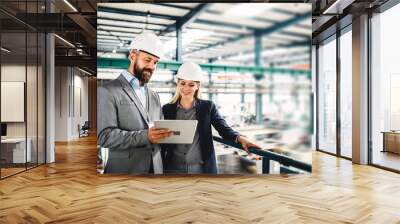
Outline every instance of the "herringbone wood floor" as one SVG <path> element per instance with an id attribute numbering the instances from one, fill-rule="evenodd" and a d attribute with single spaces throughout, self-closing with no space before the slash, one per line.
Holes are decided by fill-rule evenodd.
<path id="1" fill-rule="evenodd" d="M 368 166 L 352 165 L 350 161 L 340 159 L 317 152 L 313 155 L 313 175 L 277 176 L 208 176 L 180 177 L 104 176 L 96 174 L 96 150 L 94 138 L 85 138 L 80 141 L 57 145 L 56 155 L 57 159 L 55 164 L 43 166 L 4 180 L 0 181 L 0 223 L 179 223 L 374 223 L 400 223 L 400 175 Z"/>

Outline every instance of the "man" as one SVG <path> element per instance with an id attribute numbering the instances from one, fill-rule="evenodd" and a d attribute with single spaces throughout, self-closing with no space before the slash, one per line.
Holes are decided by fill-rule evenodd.
<path id="1" fill-rule="evenodd" d="M 105 173 L 127 173 L 131 174 L 142 173 L 149 173 L 162 174 L 163 168 L 160 147 L 157 143 L 161 140 L 172 135 L 171 131 L 167 129 L 156 129 L 151 127 L 152 121 L 162 119 L 162 114 L 160 102 L 158 95 L 146 87 L 162 54 L 162 44 L 158 37 L 151 33 L 141 33 L 131 42 L 129 56 L 130 64 L 127 70 L 123 72 L 117 79 L 111 81 L 103 86 L 98 88 L 98 141 L 101 147 L 109 148 L 108 160 L 105 169 Z"/>

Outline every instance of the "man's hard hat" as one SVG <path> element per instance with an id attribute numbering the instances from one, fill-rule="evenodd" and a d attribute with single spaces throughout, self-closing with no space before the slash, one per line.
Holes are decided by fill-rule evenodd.
<path id="1" fill-rule="evenodd" d="M 177 74 L 177 78 L 179 79 L 195 81 L 201 81 L 202 77 L 202 71 L 199 65 L 195 63 L 191 62 L 186 62 L 182 64 L 178 70 Z"/>
<path id="2" fill-rule="evenodd" d="M 139 50 L 153 55 L 159 58 L 163 57 L 163 46 L 161 41 L 154 33 L 148 32 L 143 32 L 134 38 L 131 43 L 129 47 L 129 50 Z"/>

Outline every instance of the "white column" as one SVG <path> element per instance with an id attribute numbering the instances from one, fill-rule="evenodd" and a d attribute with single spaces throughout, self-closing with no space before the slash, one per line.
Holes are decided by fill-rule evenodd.
<path id="1" fill-rule="evenodd" d="M 46 163 L 50 163 L 55 162 L 55 147 L 54 143 L 55 127 L 55 42 L 53 33 L 46 34 L 46 97 Z M 46 1 L 46 12 L 54 12 L 54 6 L 50 1 Z"/>
<path id="2" fill-rule="evenodd" d="M 50 33 L 46 37 L 46 61 L 47 65 L 46 70 L 46 147 L 46 163 L 51 163 L 55 161 L 55 148 L 54 144 L 55 126 L 55 74 L 54 70 L 55 66 L 55 53 L 54 55 L 55 48 L 54 35 Z"/>
<path id="3" fill-rule="evenodd" d="M 352 74 L 353 72 L 352 81 L 352 93 L 353 97 L 352 102 L 352 162 L 359 164 L 368 164 L 368 38 L 368 15 L 363 15 L 353 20 L 352 29 Z"/>

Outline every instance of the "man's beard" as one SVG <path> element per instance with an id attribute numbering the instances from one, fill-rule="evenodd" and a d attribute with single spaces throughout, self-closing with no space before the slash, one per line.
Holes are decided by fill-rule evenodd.
<path id="1" fill-rule="evenodd" d="M 134 69 L 134 73 L 136 78 L 143 84 L 144 84 L 149 82 L 152 75 L 152 71 L 149 69 L 144 69 L 139 67 L 138 64 L 137 59 L 135 62 Z"/>

